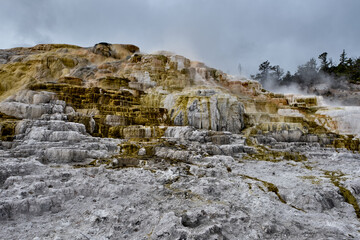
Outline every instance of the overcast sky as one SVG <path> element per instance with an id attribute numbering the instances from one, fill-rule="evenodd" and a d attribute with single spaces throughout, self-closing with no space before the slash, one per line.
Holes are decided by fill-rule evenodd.
<path id="1" fill-rule="evenodd" d="M 149 53 L 159 50 L 168 50 L 195 60 L 203 61 L 208 65 L 232 74 L 238 74 L 238 65 L 242 64 L 243 74 L 248 75 L 256 73 L 259 64 L 266 60 L 294 73 L 298 66 L 326 50 L 336 63 L 343 48 L 352 57 L 360 57 L 360 0 L 95 0 L 0 0 L 0 49 L 22 46 L 30 46 L 40 43 L 66 43 L 84 46 L 91 46 L 98 42 L 123 43 L 131 43 L 139 46 L 143 52 Z"/>

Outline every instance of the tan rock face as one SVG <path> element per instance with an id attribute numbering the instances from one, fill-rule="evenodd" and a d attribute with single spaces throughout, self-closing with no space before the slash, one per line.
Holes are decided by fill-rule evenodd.
<path id="1" fill-rule="evenodd" d="M 89 49 L 66 45 L 38 45 L 32 48 L 11 49 L 7 51 L 9 61 L 2 65 L 0 75 L 1 80 L 0 97 L 3 99 L 20 90 L 29 88 L 36 92 L 48 91 L 56 94 L 56 98 L 65 102 L 83 117 L 75 118 L 92 118 L 96 122 L 94 131 L 103 136 L 108 136 L 110 128 L 134 125 L 189 125 L 200 129 L 223 130 L 238 132 L 244 127 L 243 120 L 243 107 L 237 96 L 229 93 L 228 89 L 221 88 L 227 75 L 198 63 L 193 63 L 188 59 L 177 55 L 141 54 L 138 47 L 131 45 L 100 43 Z M 47 112 L 40 106 L 25 105 L 13 97 L 6 100 L 1 106 L 3 112 L 19 118 L 38 118 Z M 187 90 L 202 85 L 207 87 L 193 91 Z M 215 89 L 207 89 L 211 85 Z M 26 107 L 29 113 L 24 112 Z"/>
<path id="2" fill-rule="evenodd" d="M 204 129 L 218 131 L 230 131 L 236 133 L 240 133 L 240 132 L 244 126 L 243 114 L 244 116 L 244 108 L 241 102 L 239 102 L 238 98 L 219 89 L 199 89 L 185 90 L 180 93 L 167 95 L 163 102 L 167 107 L 170 114 L 170 118 L 175 125 L 182 126 L 188 125 L 200 129 Z"/>
<path id="3" fill-rule="evenodd" d="M 101 43 L 97 43 L 92 49 L 93 53 L 102 55 L 106 57 L 112 57 L 118 59 L 123 59 L 132 54 L 139 51 L 138 47 L 134 45 L 124 44 L 117 44 Z"/>

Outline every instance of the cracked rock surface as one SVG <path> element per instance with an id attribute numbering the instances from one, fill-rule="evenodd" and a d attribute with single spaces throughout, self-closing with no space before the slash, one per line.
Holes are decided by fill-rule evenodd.
<path id="1" fill-rule="evenodd" d="M 162 156 L 165 147 L 157 149 L 159 157 L 148 158 L 141 167 L 133 167 L 112 169 L 101 165 L 96 167 L 78 168 L 62 164 L 43 164 L 34 157 L 1 157 L 1 171 L 0 214 L 2 226 L 2 235 L 17 239 L 31 238 L 50 239 L 234 239 L 355 239 L 359 237 L 359 227 L 358 212 L 334 183 L 335 178 L 358 202 L 360 191 L 360 179 L 357 170 L 360 166 L 359 155 L 345 150 L 339 151 L 329 148 L 310 147 L 306 146 L 307 161 L 282 160 L 277 162 L 246 159 L 238 154 L 204 156 L 201 151 L 176 150 L 172 147 L 167 149 L 168 156 Z M 171 132 L 180 137 L 172 140 L 176 144 L 191 145 L 195 134 L 200 142 L 199 130 L 178 127 Z M 301 150 L 305 146 L 292 146 L 293 149 Z M 234 142 L 241 136 L 230 136 Z M 188 138 L 184 137 L 181 132 L 188 132 Z M 19 226 L 24 230 L 18 232 Z"/>

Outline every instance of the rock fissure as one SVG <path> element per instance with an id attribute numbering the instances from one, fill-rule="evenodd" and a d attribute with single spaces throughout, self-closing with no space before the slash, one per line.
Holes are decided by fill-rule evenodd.
<path id="1" fill-rule="evenodd" d="M 339 193 L 344 199 L 348 204 L 352 205 L 353 208 L 358 219 L 359 217 L 360 219 L 360 208 L 357 200 L 350 190 L 344 187 L 344 186 L 340 181 L 343 177 L 344 179 L 344 174 L 340 172 L 337 172 L 325 171 L 325 176 L 329 178 L 334 186 L 335 186 L 339 189 Z"/>

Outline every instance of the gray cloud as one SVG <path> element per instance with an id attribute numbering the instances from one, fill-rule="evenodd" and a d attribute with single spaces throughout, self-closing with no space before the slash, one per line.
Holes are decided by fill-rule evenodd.
<path id="1" fill-rule="evenodd" d="M 82 46 L 90 46 L 101 41 L 116 43 L 132 43 L 138 45 L 145 53 L 157 50 L 169 50 L 196 60 L 203 61 L 211 66 L 236 74 L 238 64 L 241 63 L 245 74 L 255 73 L 259 64 L 266 60 L 292 71 L 296 70 L 296 66 L 301 64 L 325 51 L 336 61 L 343 48 L 352 56 L 360 56 L 360 32 L 357 25 L 360 19 L 358 12 L 360 8 L 360 0 L 319 0 L 315 1 L 307 0 L 298 1 L 278 0 L 269 1 L 239 0 L 195 0 L 101 0 L 96 1 L 86 0 L 14 0 L 3 1 L 0 10 L 0 48 L 8 48 L 16 46 L 25 46 L 48 42 L 70 43 Z"/>

